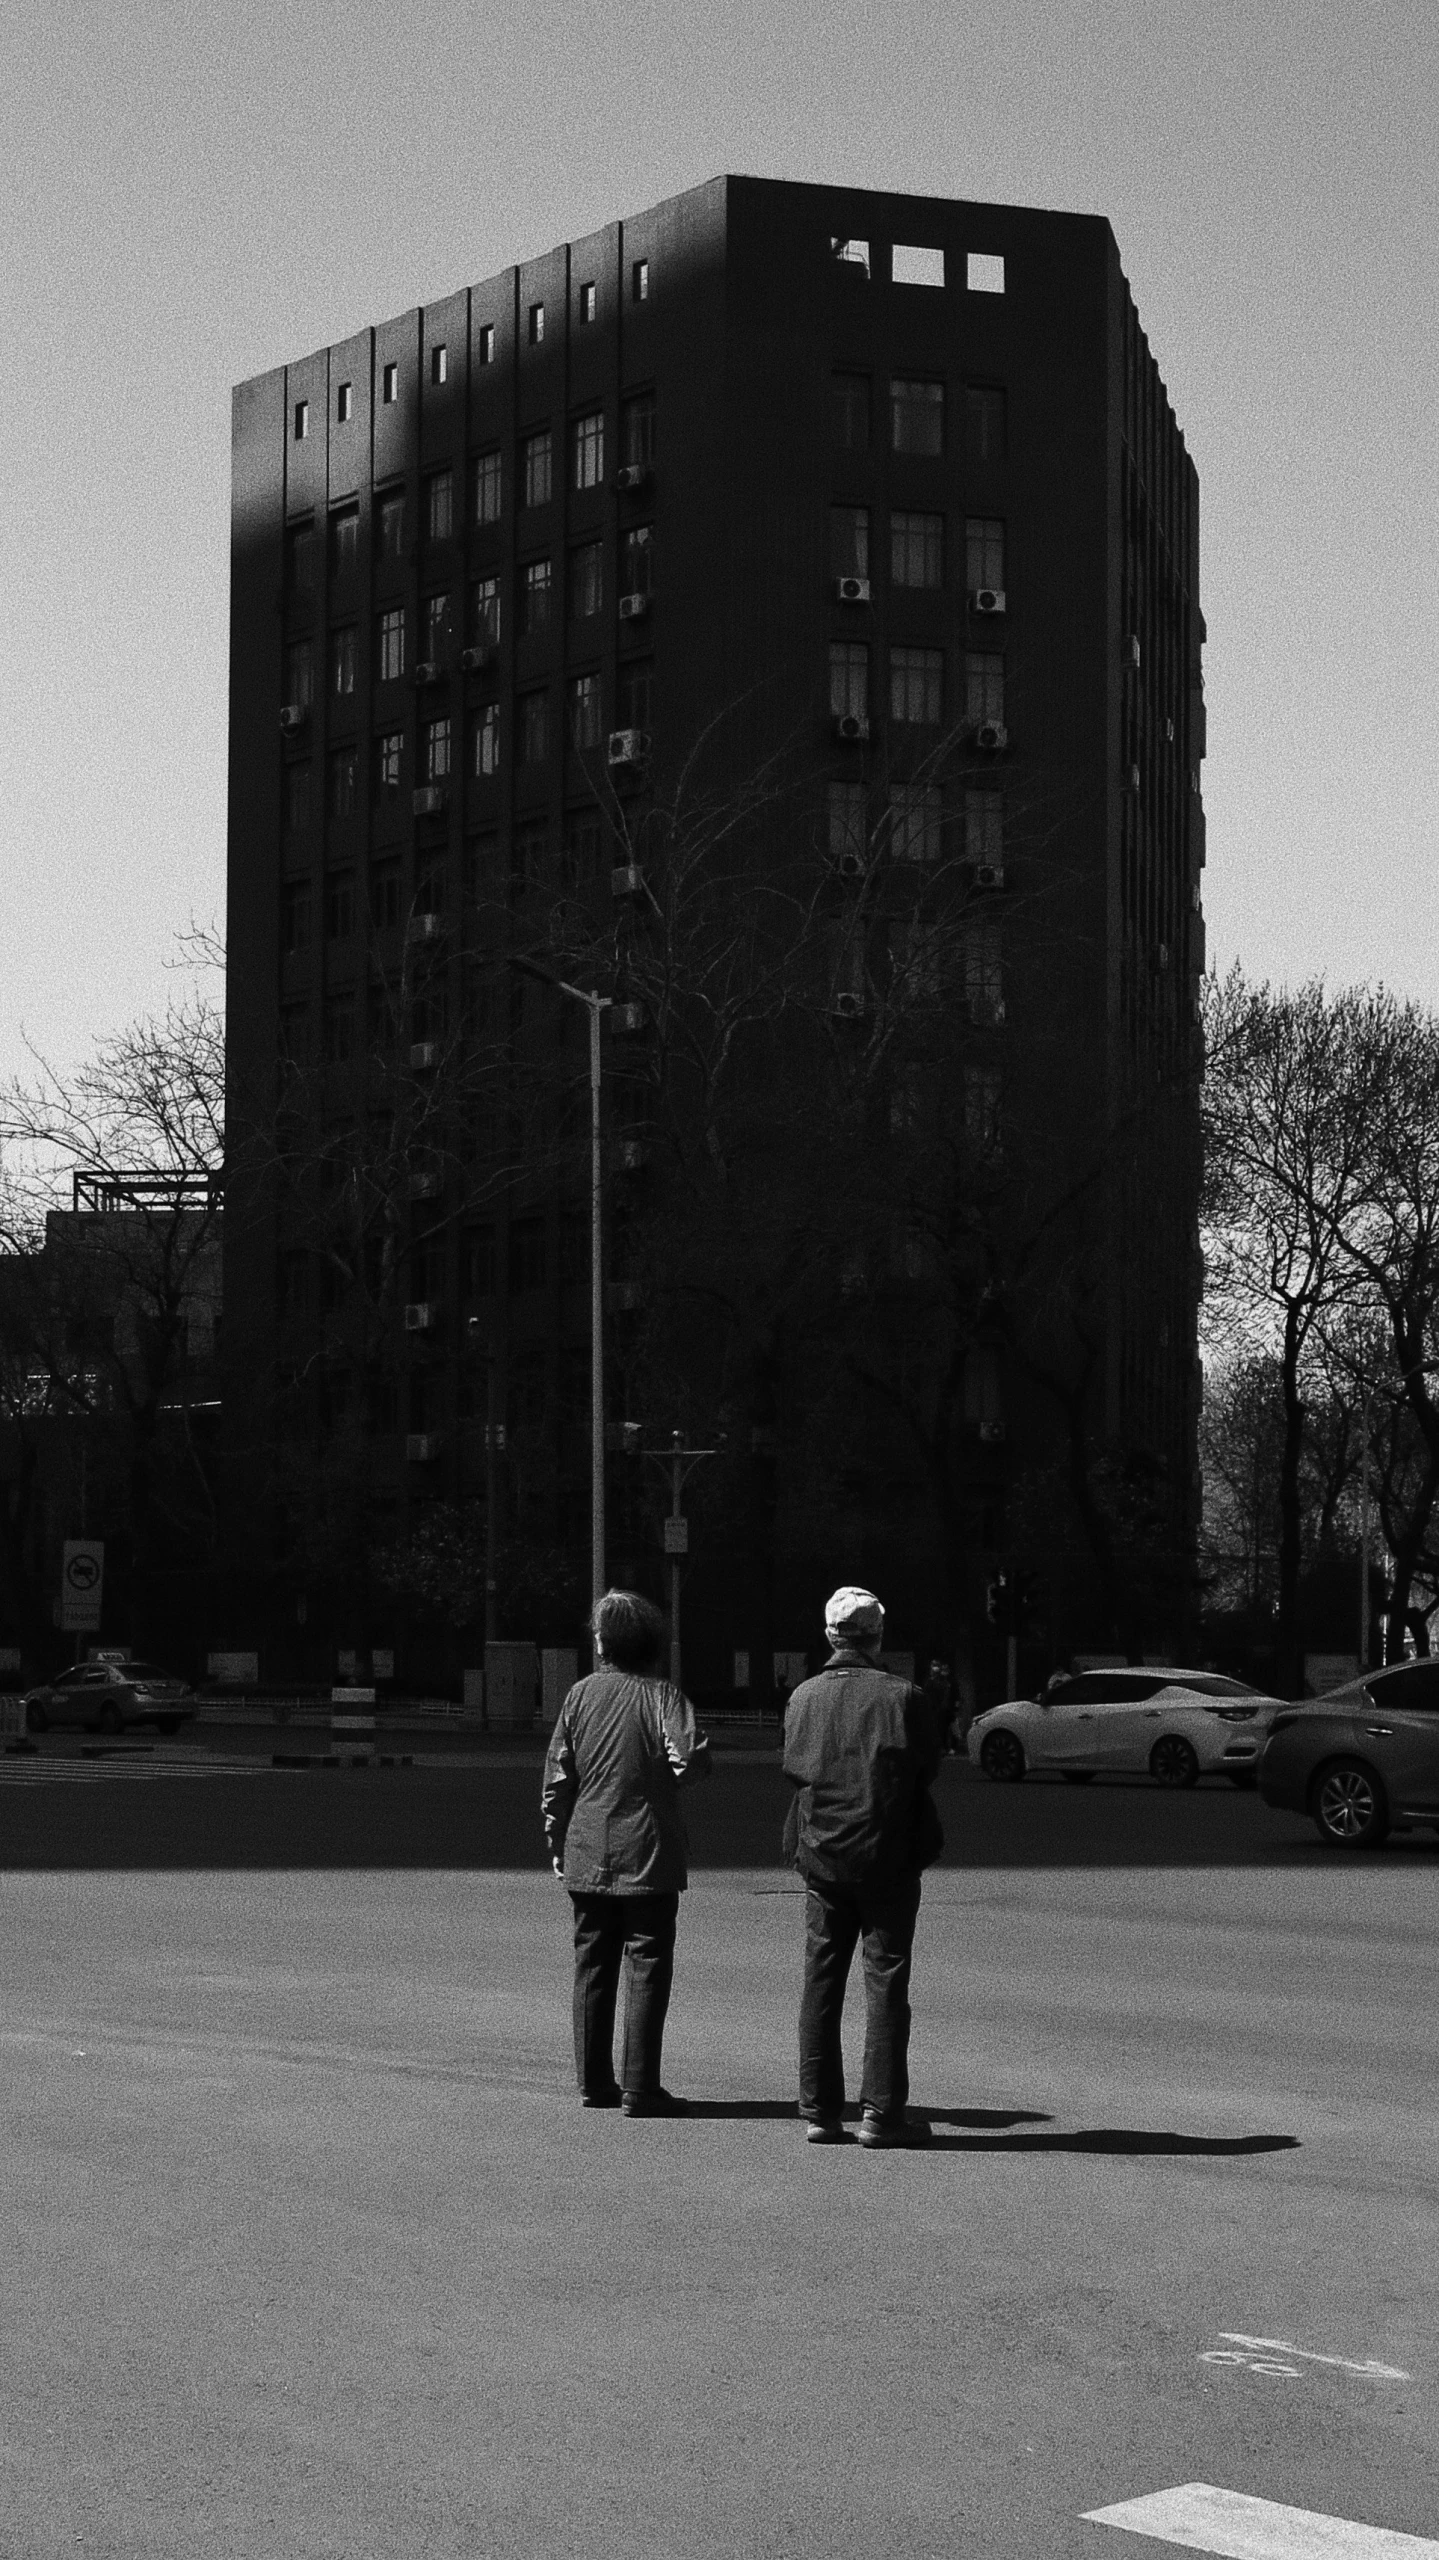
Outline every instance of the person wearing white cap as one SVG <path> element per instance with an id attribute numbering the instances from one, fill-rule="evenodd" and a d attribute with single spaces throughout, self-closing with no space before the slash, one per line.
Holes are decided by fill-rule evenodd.
<path id="1" fill-rule="evenodd" d="M 845 2097 L 841 2026 L 846 1985 L 856 1945 L 862 1942 L 867 2017 L 858 2141 L 867 2148 L 906 2147 L 929 2139 L 928 2121 L 908 2117 L 909 1982 L 923 1868 L 939 1854 L 944 1838 L 930 1790 L 942 1753 L 933 1709 L 921 1690 L 882 1666 L 884 1609 L 872 1591 L 848 1585 L 833 1593 L 824 1615 L 830 1658 L 822 1671 L 796 1688 L 785 1714 L 784 1770 L 795 1790 L 785 1829 L 785 1847 L 807 1883 L 805 1971 L 799 2026 L 799 2106 L 811 2142 L 842 2142 Z"/>

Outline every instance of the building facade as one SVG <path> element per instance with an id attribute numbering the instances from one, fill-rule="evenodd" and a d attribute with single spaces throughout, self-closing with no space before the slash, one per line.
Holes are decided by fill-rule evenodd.
<path id="1" fill-rule="evenodd" d="M 807 872 L 802 931 L 830 960 L 821 1009 L 830 1046 L 896 1013 L 916 882 L 954 883 L 936 1012 L 966 1045 L 929 1052 L 991 1204 L 944 1268 L 968 1293 L 935 1446 L 894 1447 L 813 1542 L 773 1472 L 808 1435 L 804 1357 L 768 1407 L 717 1386 L 707 1411 L 643 1413 L 647 1429 L 727 1436 L 708 1567 L 696 1542 L 690 1617 L 700 1687 L 810 1642 L 825 1580 L 890 1576 L 896 1644 L 970 1654 L 993 1687 L 1010 1626 L 995 1580 L 1033 1594 L 1020 1639 L 1049 1651 L 1181 1641 L 1196 1522 L 1197 1035 L 1204 740 L 1196 478 L 1102 218 L 726 177 L 240 386 L 234 412 L 229 940 L 230 1102 L 225 1327 L 232 1485 L 249 1557 L 234 1603 L 296 1644 L 392 1640 L 406 1582 L 438 1625 L 445 1554 L 490 1495 L 502 1502 L 513 1633 L 568 1632 L 587 1577 L 588 1255 L 582 1171 L 540 1089 L 559 1061 L 583 1085 L 583 1022 L 507 963 L 609 964 L 616 1004 L 661 981 L 636 946 L 663 905 L 637 856 L 649 811 L 703 807 L 715 846 L 748 793 L 762 884 Z M 613 1043 L 611 1311 L 618 1397 L 677 1369 L 626 1363 L 647 1207 L 623 1178 L 646 1154 L 621 1043 Z M 659 1586 L 659 1529 L 616 1458 L 614 1563 Z M 873 1375 L 850 1343 L 851 1409 L 903 1405 L 908 1355 Z M 392 1579 L 377 1583 L 347 1505 L 361 1481 Z M 913 1129 L 890 1066 L 885 1127 Z"/>

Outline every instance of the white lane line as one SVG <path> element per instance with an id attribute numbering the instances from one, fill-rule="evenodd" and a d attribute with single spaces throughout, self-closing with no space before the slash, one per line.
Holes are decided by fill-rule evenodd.
<path id="1" fill-rule="evenodd" d="M 1229 2560 L 1439 2560 L 1439 2541 L 1297 2508 L 1196 2482 L 1087 2513 L 1083 2518 Z"/>
<path id="2" fill-rule="evenodd" d="M 1404 2370 L 1390 2367 L 1373 2358 L 1359 2361 L 1302 2349 L 1291 2342 L 1249 2336 L 1242 2333 L 1219 2332 L 1219 2336 L 1233 2346 L 1286 2356 L 1296 2356 L 1307 2362 L 1332 2367 L 1366 2378 L 1402 2381 L 1412 2380 L 1412 2376 Z"/>

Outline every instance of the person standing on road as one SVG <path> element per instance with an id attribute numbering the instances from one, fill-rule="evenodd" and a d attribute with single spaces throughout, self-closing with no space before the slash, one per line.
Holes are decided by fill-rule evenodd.
<path id="1" fill-rule="evenodd" d="M 573 1898 L 575 1960 L 573 2011 L 576 2068 L 583 2105 L 622 2106 L 627 2117 L 684 2113 L 684 2104 L 661 2086 L 662 2042 L 671 1989 L 679 1894 L 687 1887 L 687 1843 L 678 1789 L 708 1773 L 708 1740 L 699 1735 L 691 1702 L 660 1673 L 666 1621 L 651 1603 L 631 1591 L 609 1590 L 596 1602 L 591 1619 L 598 1668 L 570 1689 L 553 1730 L 545 1765 L 541 1806 L 552 1863 Z M 627 1970 L 622 2069 L 617 2083 L 612 2054 L 621 1961 Z"/>
<path id="2" fill-rule="evenodd" d="M 900 2147 L 929 2139 L 929 2123 L 907 2116 L 911 1962 L 923 1867 L 940 1854 L 944 1836 L 929 1788 L 942 1756 L 936 1720 L 923 1691 L 881 1667 L 884 1610 L 872 1591 L 847 1586 L 835 1592 L 825 1608 L 830 1659 L 822 1671 L 796 1688 L 786 1714 L 783 1770 L 796 1790 L 785 1825 L 785 1848 L 807 1883 L 805 1969 L 799 2028 L 800 2109 L 811 2142 L 841 2142 L 845 2098 L 841 2029 L 846 1984 L 856 1944 L 862 1940 L 867 2016 L 858 2140 L 866 2147 Z"/>

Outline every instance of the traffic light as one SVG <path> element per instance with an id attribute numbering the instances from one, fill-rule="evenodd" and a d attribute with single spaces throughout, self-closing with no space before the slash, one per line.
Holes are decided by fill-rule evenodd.
<path id="1" fill-rule="evenodd" d="M 1009 1576 L 1001 1571 L 990 1578 L 987 1588 L 986 1612 L 989 1623 L 996 1628 L 1003 1628 L 1008 1626 L 1011 1590 Z"/>

